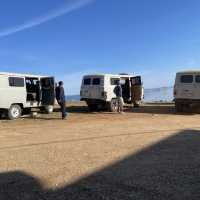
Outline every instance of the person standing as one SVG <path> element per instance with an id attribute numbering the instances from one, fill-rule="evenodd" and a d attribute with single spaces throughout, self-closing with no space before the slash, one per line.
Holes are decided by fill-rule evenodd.
<path id="1" fill-rule="evenodd" d="M 114 90 L 115 94 L 116 94 L 117 100 L 118 111 L 119 113 L 123 113 L 123 106 L 124 102 L 123 104 L 122 92 L 122 88 L 120 82 L 121 81 L 117 81 L 117 85 Z"/>
<path id="2" fill-rule="evenodd" d="M 56 98 L 58 102 L 58 103 L 60 106 L 61 107 L 62 119 L 65 119 L 67 117 L 66 108 L 66 102 L 65 98 L 64 83 L 61 81 L 60 80 L 59 85 L 60 86 L 56 87 Z"/>

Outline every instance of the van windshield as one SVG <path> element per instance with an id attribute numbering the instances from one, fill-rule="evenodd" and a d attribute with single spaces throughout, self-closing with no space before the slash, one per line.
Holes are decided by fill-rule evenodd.
<path id="1" fill-rule="evenodd" d="M 181 78 L 181 83 L 192 83 L 193 81 L 193 75 L 182 75 Z"/>

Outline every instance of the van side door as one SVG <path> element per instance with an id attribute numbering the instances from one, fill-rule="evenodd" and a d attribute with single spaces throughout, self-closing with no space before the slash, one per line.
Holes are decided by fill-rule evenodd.
<path id="1" fill-rule="evenodd" d="M 142 82 L 141 76 L 137 76 L 135 77 L 131 77 L 131 94 L 132 100 L 133 102 L 142 100 L 144 95 L 143 83 Z"/>
<path id="2" fill-rule="evenodd" d="M 55 82 L 54 77 L 45 77 L 40 79 L 41 89 L 41 104 L 44 105 L 54 105 L 55 99 Z"/>

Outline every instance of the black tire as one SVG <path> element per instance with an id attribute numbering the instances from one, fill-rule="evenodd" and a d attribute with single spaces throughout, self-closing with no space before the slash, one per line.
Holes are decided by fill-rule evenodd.
<path id="1" fill-rule="evenodd" d="M 109 111 L 112 112 L 118 112 L 118 100 L 116 99 L 112 99 L 110 103 L 109 104 Z"/>
<path id="2" fill-rule="evenodd" d="M 51 106 L 43 106 L 39 108 L 42 113 L 50 114 L 53 113 L 54 107 L 50 105 Z"/>
<path id="3" fill-rule="evenodd" d="M 50 106 L 45 106 L 44 108 L 46 113 L 49 114 L 53 113 L 53 108 L 54 110 L 53 106 L 49 105 Z"/>
<path id="4" fill-rule="evenodd" d="M 14 104 L 13 106 L 12 104 L 8 111 L 8 119 L 13 120 L 20 118 L 22 113 L 22 109 L 18 104 Z"/>
<path id="5" fill-rule="evenodd" d="M 175 108 L 176 112 L 183 112 L 183 106 L 184 108 L 183 104 L 176 102 L 175 103 Z"/>
<path id="6" fill-rule="evenodd" d="M 3 112 L 1 110 L 0 115 L 0 119 L 4 118 L 3 117 Z"/>

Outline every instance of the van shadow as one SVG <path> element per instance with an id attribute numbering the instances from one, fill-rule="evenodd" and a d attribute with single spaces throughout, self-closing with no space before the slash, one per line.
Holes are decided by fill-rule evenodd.
<path id="1" fill-rule="evenodd" d="M 184 112 L 176 112 L 174 104 L 145 104 L 143 105 L 142 105 L 138 108 L 129 108 L 125 110 L 128 112 L 140 113 L 153 114 L 165 114 L 170 115 L 168 114 L 179 115 L 193 115 L 198 114 L 200 113 L 199 109 L 195 108 L 187 109 L 187 108 L 182 111 Z"/>
<path id="2" fill-rule="evenodd" d="M 67 106 L 66 108 L 67 112 L 72 113 L 81 113 L 79 114 L 84 113 L 82 114 L 86 113 L 90 113 L 90 111 L 88 107 L 86 106 Z"/>
<path id="3" fill-rule="evenodd" d="M 89 113 L 90 112 L 87 106 L 81 105 L 66 105 L 66 111 L 70 113 Z M 54 112 L 60 112 L 60 107 L 58 106 L 54 108 Z"/>
<path id="4" fill-rule="evenodd" d="M 109 112 L 105 109 L 99 109 L 96 111 L 90 111 L 88 107 L 86 106 L 82 106 L 76 105 L 74 106 L 66 106 L 66 111 L 69 113 L 85 114 L 91 114 L 105 112 Z M 60 108 L 56 108 L 55 107 L 54 112 L 60 112 Z"/>
<path id="5" fill-rule="evenodd" d="M 127 109 L 127 112 L 141 113 L 154 114 L 175 114 L 175 109 L 173 105 L 159 105 L 161 104 L 157 105 L 153 104 L 154 105 L 149 104 L 151 105 L 144 104 L 146 105 L 141 105 L 140 107 L 136 108 Z"/>
<path id="6" fill-rule="evenodd" d="M 176 106 L 172 103 L 144 103 L 146 104 L 142 104 L 139 108 L 134 108 L 133 106 L 129 105 L 125 105 L 124 107 L 124 111 L 130 113 L 135 113 L 154 114 L 167 114 L 180 115 L 193 115 L 198 114 L 200 113 L 200 109 L 197 107 L 190 108 L 186 108 L 182 111 L 184 112 L 176 112 L 175 107 Z M 71 113 L 86 114 L 94 114 L 99 113 L 110 114 L 114 114 L 110 112 L 105 108 L 106 109 L 99 109 L 96 111 L 90 111 L 88 107 L 85 105 L 80 105 L 76 104 L 78 105 L 67 105 L 66 108 L 67 112 Z M 57 106 L 54 110 L 54 112 L 60 112 L 60 108 L 58 107 Z"/>
<path id="7" fill-rule="evenodd" d="M 81 178 L 72 184 L 61 187 L 63 188 L 45 190 L 38 179 L 30 175 L 23 172 L 17 171 L 0 174 L 0 199 L 5 200 L 76 200 L 131 200 L 135 199 L 140 200 L 147 200 L 151 199 L 162 200 L 189 200 L 187 199 L 198 200 L 200 196 L 200 131 L 192 130 L 186 130 L 178 133 L 177 134 L 146 148 L 135 154 L 129 156 L 86 177 Z"/>

